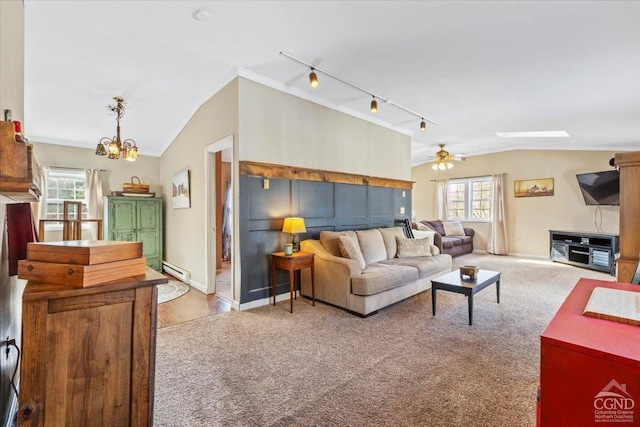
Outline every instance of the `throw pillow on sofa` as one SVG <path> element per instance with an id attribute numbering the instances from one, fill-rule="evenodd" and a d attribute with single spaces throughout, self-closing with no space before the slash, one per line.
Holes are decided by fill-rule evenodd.
<path id="1" fill-rule="evenodd" d="M 382 261 L 387 259 L 387 252 L 382 235 L 378 229 L 369 229 L 367 230 L 356 230 L 357 239 L 363 256 L 367 264 L 370 264 Z"/>
<path id="2" fill-rule="evenodd" d="M 322 245 L 328 252 L 335 256 L 341 256 L 341 252 L 339 246 L 339 237 L 344 235 L 351 236 L 356 238 L 355 231 L 349 230 L 345 231 L 321 231 L 319 238 Z"/>
<path id="3" fill-rule="evenodd" d="M 364 269 L 366 266 L 365 260 L 362 254 L 357 238 L 352 236 L 338 236 L 338 242 L 340 251 L 343 257 L 355 260 L 360 264 L 361 269 Z"/>
<path id="4" fill-rule="evenodd" d="M 442 236 L 446 235 L 442 224 L 443 224 L 441 220 L 435 220 L 431 221 L 422 221 L 422 223 L 433 229 L 435 231 Z"/>
<path id="5" fill-rule="evenodd" d="M 464 236 L 466 235 L 463 227 L 461 223 L 456 221 L 454 222 L 442 222 L 442 223 L 445 233 L 446 236 Z"/>
<path id="6" fill-rule="evenodd" d="M 384 244 L 386 248 L 387 254 L 387 259 L 392 259 L 396 257 L 397 253 L 397 249 L 396 236 L 401 237 L 405 237 L 402 227 L 391 227 L 389 228 L 378 228 L 383 238 Z"/>
<path id="7" fill-rule="evenodd" d="M 412 239 L 401 237 L 396 237 L 397 244 L 398 248 L 398 258 L 405 258 L 425 256 L 432 256 L 431 246 L 428 239 Z"/>

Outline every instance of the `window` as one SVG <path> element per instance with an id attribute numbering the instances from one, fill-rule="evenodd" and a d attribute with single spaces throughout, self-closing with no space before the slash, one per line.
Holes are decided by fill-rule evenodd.
<path id="1" fill-rule="evenodd" d="M 492 216 L 491 211 L 492 200 L 491 177 L 478 177 L 476 178 L 458 179 L 450 180 L 448 184 L 447 197 L 448 204 L 447 209 L 447 213 L 448 219 L 453 219 L 463 221 L 490 221 Z"/>
<path id="2" fill-rule="evenodd" d="M 47 178 L 46 211 L 45 219 L 63 219 L 64 211 L 64 201 L 82 201 L 82 207 L 81 218 L 85 219 L 89 216 L 85 198 L 86 175 L 84 171 L 80 170 L 50 169 Z M 77 214 L 72 207 L 70 217 L 77 220 Z"/>

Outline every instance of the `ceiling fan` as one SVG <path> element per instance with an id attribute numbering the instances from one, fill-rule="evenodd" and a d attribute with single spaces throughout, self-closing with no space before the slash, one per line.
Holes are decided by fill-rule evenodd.
<path id="1" fill-rule="evenodd" d="M 450 161 L 463 161 L 467 158 L 457 155 L 451 154 L 444 149 L 445 144 L 439 144 L 440 150 L 436 152 L 433 159 L 435 162 L 431 169 L 438 170 L 444 170 L 449 169 L 453 167 L 453 163 Z"/>

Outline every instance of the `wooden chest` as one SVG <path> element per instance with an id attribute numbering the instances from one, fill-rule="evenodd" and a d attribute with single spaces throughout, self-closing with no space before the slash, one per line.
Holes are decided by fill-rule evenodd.
<path id="1" fill-rule="evenodd" d="M 18 262 L 18 277 L 22 279 L 53 284 L 61 284 L 76 287 L 87 287 L 100 285 L 111 281 L 146 273 L 146 259 L 141 257 L 142 251 L 142 244 L 137 242 L 85 241 L 72 241 L 37 243 L 28 243 L 27 259 Z"/>

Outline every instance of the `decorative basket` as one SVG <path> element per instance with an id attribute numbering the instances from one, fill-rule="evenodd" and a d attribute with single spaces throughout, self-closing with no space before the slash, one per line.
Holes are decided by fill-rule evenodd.
<path id="1" fill-rule="evenodd" d="M 123 193 L 133 193 L 144 194 L 149 192 L 149 185 L 141 184 L 139 177 L 133 176 L 131 179 L 131 183 L 123 183 Z M 137 183 L 133 181 L 137 179 Z"/>

